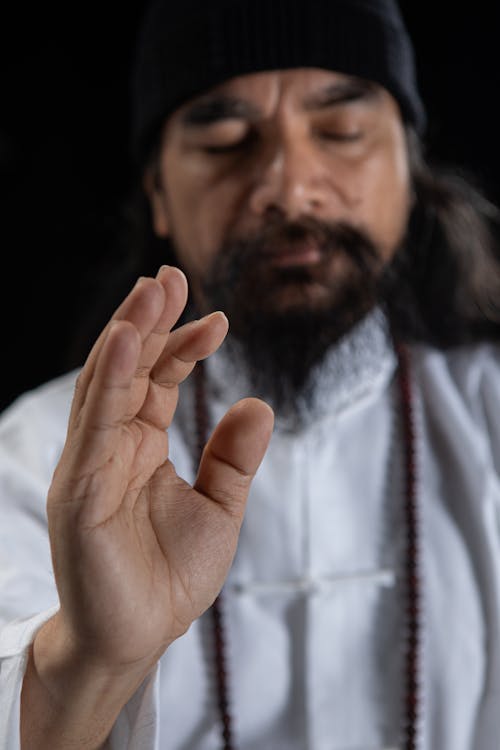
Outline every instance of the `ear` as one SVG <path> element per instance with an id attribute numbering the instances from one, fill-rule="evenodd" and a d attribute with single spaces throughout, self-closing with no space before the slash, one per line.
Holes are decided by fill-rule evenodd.
<path id="1" fill-rule="evenodd" d="M 143 178 L 143 187 L 150 203 L 153 228 L 157 236 L 164 238 L 169 237 L 169 225 L 165 193 L 161 182 L 161 178 L 158 167 L 151 166 L 146 169 Z"/>

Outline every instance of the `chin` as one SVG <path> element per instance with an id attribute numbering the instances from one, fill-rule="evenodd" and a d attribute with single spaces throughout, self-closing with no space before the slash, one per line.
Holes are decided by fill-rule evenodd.
<path id="1" fill-rule="evenodd" d="M 315 283 L 316 284 L 305 284 L 295 285 L 289 284 L 285 288 L 276 290 L 266 306 L 268 313 L 279 313 L 307 311 L 316 312 L 331 306 L 332 302 L 332 292 L 325 287 Z"/>

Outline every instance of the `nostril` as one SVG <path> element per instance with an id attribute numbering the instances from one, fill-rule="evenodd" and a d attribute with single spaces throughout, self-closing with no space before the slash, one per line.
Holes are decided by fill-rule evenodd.
<path id="1" fill-rule="evenodd" d="M 285 213 L 281 207 L 277 205 L 269 204 L 265 209 L 263 213 L 264 217 L 271 222 L 276 221 L 282 220 L 286 217 Z"/>

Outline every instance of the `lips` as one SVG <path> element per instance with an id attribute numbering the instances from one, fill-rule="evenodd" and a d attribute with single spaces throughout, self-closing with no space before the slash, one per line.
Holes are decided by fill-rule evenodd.
<path id="1" fill-rule="evenodd" d="M 280 245 L 275 245 L 270 249 L 266 253 L 272 266 L 276 268 L 286 268 L 315 265 L 319 263 L 322 259 L 322 253 L 320 248 L 317 243 L 309 241 L 310 242 L 302 242 L 284 243 Z"/>

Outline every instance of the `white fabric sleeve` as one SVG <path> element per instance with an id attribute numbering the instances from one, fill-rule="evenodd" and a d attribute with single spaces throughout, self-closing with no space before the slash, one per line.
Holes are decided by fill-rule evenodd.
<path id="1" fill-rule="evenodd" d="M 159 675 L 160 665 L 158 664 L 145 680 L 122 710 L 116 722 L 105 746 L 105 750 L 159 750 Z"/>
<path id="2" fill-rule="evenodd" d="M 40 627 L 57 611 L 57 606 L 26 620 L 13 621 L 0 630 L 0 747 L 4 750 L 20 750 L 20 697 L 30 647 Z M 155 667 L 122 710 L 105 745 L 106 750 L 158 750 L 158 677 L 159 667 Z"/>
<path id="3" fill-rule="evenodd" d="M 1 416 L 0 424 L 0 749 L 5 750 L 17 750 L 20 746 L 20 696 L 30 647 L 39 628 L 58 609 L 58 599 L 52 570 L 45 509 L 45 500 L 59 445 L 57 441 L 40 432 L 40 419 L 32 397 L 26 396 Z"/>
<path id="4" fill-rule="evenodd" d="M 20 750 L 20 696 L 30 646 L 39 628 L 58 610 L 58 598 L 52 568 L 45 507 L 47 492 L 53 472 L 64 443 L 68 411 L 73 389 L 74 375 L 60 379 L 21 399 L 0 417 L 0 750 Z M 157 667 L 146 679 L 119 715 L 106 746 L 110 750 L 157 750 Z"/>
<path id="5" fill-rule="evenodd" d="M 27 619 L 14 621 L 6 625 L 0 632 L 0 747 L 4 750 L 18 750 L 20 746 L 20 698 L 24 675 L 30 646 L 39 628 L 53 615 L 58 608 L 54 607 L 47 611 Z"/>
<path id="6" fill-rule="evenodd" d="M 492 635 L 489 639 L 489 657 L 490 665 L 487 688 L 478 725 L 478 730 L 474 740 L 474 747 L 480 750 L 487 750 L 498 742 L 500 691 L 500 632 L 500 353 L 497 346 L 486 347 L 480 389 L 482 400 L 484 422 L 489 440 L 491 460 L 493 468 L 490 484 L 491 502 L 487 509 L 488 514 L 485 520 L 486 535 L 483 545 L 483 553 L 489 552 L 493 561 L 491 566 L 492 574 L 488 590 L 488 597 Z"/>

